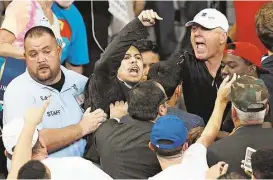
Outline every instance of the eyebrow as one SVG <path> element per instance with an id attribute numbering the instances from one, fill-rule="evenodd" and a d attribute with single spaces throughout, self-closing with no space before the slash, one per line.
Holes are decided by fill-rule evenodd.
<path id="1" fill-rule="evenodd" d="M 136 54 L 133 56 L 137 56 L 137 55 L 141 56 L 141 54 Z M 124 54 L 130 56 L 132 55 L 130 54 Z"/>
<path id="2" fill-rule="evenodd" d="M 42 50 L 49 49 L 51 48 L 48 46 L 46 46 L 42 48 Z M 29 53 L 32 52 L 36 52 L 38 50 L 32 49 L 28 51 Z"/>

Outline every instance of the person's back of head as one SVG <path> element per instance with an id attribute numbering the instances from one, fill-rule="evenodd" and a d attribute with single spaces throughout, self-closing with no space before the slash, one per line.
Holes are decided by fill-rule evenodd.
<path id="1" fill-rule="evenodd" d="M 262 42 L 265 47 L 270 51 L 273 52 L 273 23 L 272 19 L 273 13 L 273 2 L 269 2 L 265 4 L 264 5 L 264 6 L 260 8 L 258 12 L 256 13 L 255 18 L 256 31 L 259 38 Z"/>
<path id="2" fill-rule="evenodd" d="M 244 179 L 246 178 L 238 173 L 234 172 L 232 172 L 224 174 L 217 178 L 218 179 Z"/>
<path id="3" fill-rule="evenodd" d="M 147 39 L 143 39 L 135 42 L 132 46 L 136 47 L 138 49 L 142 56 L 143 62 L 143 72 L 142 81 L 143 81 L 147 80 L 147 76 L 150 69 L 152 65 L 158 63 L 160 60 L 159 52 L 158 47 L 155 43 Z"/>
<path id="4" fill-rule="evenodd" d="M 173 161 L 179 163 L 181 163 L 182 157 L 182 152 L 186 150 L 188 146 L 186 142 L 188 131 L 185 125 L 183 120 L 179 119 L 177 116 L 173 115 L 167 115 L 158 118 L 153 127 L 150 136 L 150 141 L 149 145 L 150 149 L 155 151 L 156 153 L 162 168 L 166 167 L 166 166 L 162 160 L 161 162 L 161 158 Z M 171 163 L 167 163 L 168 165 Z"/>
<path id="5" fill-rule="evenodd" d="M 50 172 L 43 163 L 37 160 L 32 160 L 30 161 L 29 161 L 20 168 L 18 174 L 18 179 L 51 179 Z"/>
<path id="6" fill-rule="evenodd" d="M 178 59 L 182 59 L 179 57 L 182 56 L 178 53 L 173 54 L 168 60 L 157 63 L 152 66 L 148 74 L 148 80 L 151 79 L 156 81 L 162 85 L 166 93 L 169 98 L 173 96 L 178 85 L 181 85 L 182 81 L 182 69 L 177 65 L 178 61 Z"/>
<path id="7" fill-rule="evenodd" d="M 231 88 L 232 115 L 235 127 L 238 127 L 242 125 L 256 125 L 264 123 L 264 118 L 269 108 L 268 103 L 269 97 L 269 93 L 263 81 L 254 77 L 245 75 L 237 79 L 233 84 Z"/>
<path id="8" fill-rule="evenodd" d="M 142 39 L 140 40 L 139 40 L 134 43 L 133 44 L 132 46 L 136 47 L 140 53 L 151 51 L 152 52 L 155 54 L 159 54 L 159 50 L 157 44 L 150 40 L 146 39 Z"/>
<path id="9" fill-rule="evenodd" d="M 251 163 L 253 174 L 253 179 L 273 179 L 273 149 L 260 149 L 251 155 Z"/>
<path id="10" fill-rule="evenodd" d="M 131 117 L 138 120 L 145 121 L 155 120 L 156 119 L 158 115 L 165 115 L 167 112 L 167 108 L 166 101 L 168 100 L 164 91 L 164 90 L 161 85 L 154 81 L 150 80 L 148 81 L 140 82 L 131 89 L 128 94 L 128 112 Z"/>

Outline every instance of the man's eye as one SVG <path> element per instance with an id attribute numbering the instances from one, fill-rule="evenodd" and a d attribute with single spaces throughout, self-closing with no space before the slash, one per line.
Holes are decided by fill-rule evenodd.
<path id="1" fill-rule="evenodd" d="M 34 53 L 29 55 L 31 56 L 29 57 L 34 57 L 38 54 Z"/>

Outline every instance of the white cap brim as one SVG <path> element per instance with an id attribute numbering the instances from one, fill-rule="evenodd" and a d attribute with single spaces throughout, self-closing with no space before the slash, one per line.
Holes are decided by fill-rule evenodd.
<path id="1" fill-rule="evenodd" d="M 7 152 L 11 155 L 13 154 L 13 148 L 15 147 L 19 140 L 21 134 L 24 127 L 24 118 L 14 118 L 13 120 L 4 125 L 2 134 L 2 138 L 4 146 Z M 32 147 L 35 145 L 38 140 L 38 132 L 37 127 L 33 135 L 32 142 Z"/>
<path id="2" fill-rule="evenodd" d="M 187 22 L 185 25 L 187 27 L 189 27 L 195 24 L 197 24 L 201 25 L 201 26 L 206 28 L 209 29 L 214 29 L 220 26 L 211 26 L 211 24 L 207 24 L 204 22 L 200 22 L 192 20 L 192 21 Z"/>

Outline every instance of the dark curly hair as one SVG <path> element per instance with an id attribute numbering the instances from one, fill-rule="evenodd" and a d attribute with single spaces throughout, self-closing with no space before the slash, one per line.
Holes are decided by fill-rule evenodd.
<path id="1" fill-rule="evenodd" d="M 151 51 L 156 54 L 160 54 L 159 53 L 158 47 L 156 43 L 150 40 L 144 39 L 140 40 L 139 40 L 135 42 L 132 46 L 136 47 L 139 51 L 141 53 L 149 51 Z"/>
<path id="2" fill-rule="evenodd" d="M 259 9 L 255 16 L 255 22 L 257 34 L 259 38 L 267 49 L 270 51 L 273 51 L 273 23 L 272 19 L 273 15 L 273 2 L 269 2 L 269 3 L 264 4 L 264 6 Z"/>
<path id="3" fill-rule="evenodd" d="M 265 149 L 260 149 L 251 155 L 251 164 L 253 172 L 254 177 L 257 179 L 273 179 L 273 149 L 269 149 L 263 148 Z"/>

